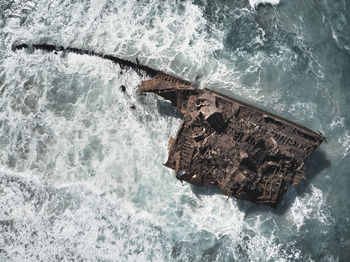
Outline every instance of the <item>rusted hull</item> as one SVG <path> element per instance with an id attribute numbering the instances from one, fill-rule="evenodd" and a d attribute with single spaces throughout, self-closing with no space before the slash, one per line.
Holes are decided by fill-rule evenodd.
<path id="1" fill-rule="evenodd" d="M 201 186 L 205 183 L 219 186 L 226 195 L 248 200 L 260 204 L 276 206 L 283 197 L 291 184 L 297 184 L 300 180 L 305 178 L 303 167 L 305 159 L 325 140 L 323 136 L 297 124 L 255 107 L 207 89 L 201 90 L 187 82 L 160 72 L 155 78 L 142 82 L 139 88 L 140 93 L 153 92 L 171 101 L 174 106 L 184 115 L 184 119 L 175 139 L 171 138 L 169 142 L 169 154 L 166 166 L 175 170 L 177 179 Z"/>

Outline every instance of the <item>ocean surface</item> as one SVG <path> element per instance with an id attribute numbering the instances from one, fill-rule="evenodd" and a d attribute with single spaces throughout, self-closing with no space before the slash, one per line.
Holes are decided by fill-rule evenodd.
<path id="1" fill-rule="evenodd" d="M 350 0 L 185 0 L 181 1 L 147 0 L 0 0 L 0 261 L 350 261 Z M 210 88 L 273 112 L 323 134 L 327 139 L 306 163 L 307 181 L 290 188 L 285 198 L 276 209 L 225 196 L 215 187 L 200 188 L 178 182 L 172 171 L 161 164 L 167 160 L 167 146 L 170 136 L 175 136 L 181 120 L 166 101 L 153 95 L 138 97 L 137 86 L 145 77 L 103 59 L 84 55 L 27 50 L 12 51 L 16 43 L 48 43 L 85 49 L 135 61 L 137 56 L 140 63 L 196 83 L 200 88 Z M 120 85 L 126 85 L 126 93 L 121 92 Z"/>

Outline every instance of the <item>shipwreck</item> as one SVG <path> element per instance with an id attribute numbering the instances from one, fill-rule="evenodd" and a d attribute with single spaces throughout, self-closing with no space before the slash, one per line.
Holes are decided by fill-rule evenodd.
<path id="1" fill-rule="evenodd" d="M 325 139 L 322 135 L 314 132 L 307 128 L 255 107 L 208 89 L 199 89 L 187 81 L 159 72 L 154 78 L 142 82 L 139 87 L 139 93 L 152 92 L 170 101 L 183 115 L 184 119 L 178 132 L 176 138 L 170 138 L 168 149 L 169 154 L 166 166 L 175 170 L 175 175 L 177 179 L 199 186 L 206 184 L 216 185 L 228 196 L 233 196 L 260 204 L 276 206 L 283 197 L 291 184 L 298 184 L 300 180 L 307 178 L 303 170 L 304 162 Z"/>
<path id="2" fill-rule="evenodd" d="M 47 51 L 60 51 L 97 56 L 117 63 L 123 68 L 131 68 L 139 72 L 145 72 L 150 78 L 139 85 L 139 94 L 154 93 L 170 101 L 177 110 L 183 114 L 183 121 L 176 137 L 170 139 L 168 148 L 169 152 L 168 159 L 165 165 L 170 168 L 175 170 L 175 175 L 178 180 L 183 181 L 199 186 L 206 184 L 216 185 L 228 196 L 233 196 L 260 204 L 276 206 L 286 193 L 289 186 L 306 178 L 303 170 L 304 162 L 325 139 L 322 135 L 300 125 L 258 108 L 208 89 L 200 89 L 189 82 L 142 65 L 136 59 L 136 63 L 115 57 L 81 49 L 47 44 L 20 44 L 13 46 L 13 50 L 26 48 L 39 49 Z"/>

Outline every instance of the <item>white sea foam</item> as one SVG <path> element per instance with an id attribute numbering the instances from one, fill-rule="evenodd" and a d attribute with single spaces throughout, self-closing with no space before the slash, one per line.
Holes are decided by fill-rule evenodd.
<path id="1" fill-rule="evenodd" d="M 303 196 L 296 196 L 293 204 L 288 213 L 288 219 L 292 221 L 292 222 L 296 227 L 299 232 L 301 227 L 305 225 L 305 221 L 312 219 L 316 220 L 317 222 L 325 225 L 331 223 L 333 220 L 329 212 L 328 207 L 326 200 L 326 196 L 322 192 L 321 190 L 312 185 L 311 186 L 311 192 L 307 193 Z"/>
<path id="2" fill-rule="evenodd" d="M 259 4 L 265 4 L 278 5 L 280 2 L 280 0 L 249 0 L 249 2 L 252 8 L 256 8 Z"/>
<path id="3" fill-rule="evenodd" d="M 140 261 L 150 260 L 161 261 L 168 260 L 171 248 L 157 221 L 146 212 L 140 210 L 132 203 L 114 198 L 112 202 L 110 196 L 97 196 L 85 186 L 73 185 L 69 187 L 43 187 L 27 179 L 23 180 L 12 176 L 8 182 L 2 180 L 0 194 L 1 211 L 9 216 L 0 219 L 12 219 L 12 231 L 2 231 L 0 243 L 8 243 L 2 246 L 8 256 L 15 261 L 19 260 L 32 261 L 36 260 L 51 261 L 56 261 L 62 258 L 76 260 L 76 259 L 89 260 L 93 258 L 104 260 L 112 260 L 117 257 L 124 261 Z M 38 199 L 39 194 L 44 194 L 46 199 Z M 140 234 L 148 237 L 140 239 Z M 31 199 L 30 194 L 35 194 Z M 25 247 L 31 247 L 27 251 Z M 165 250 L 168 252 L 159 252 Z"/>
<path id="4" fill-rule="evenodd" d="M 350 152 L 350 133 L 348 129 L 346 128 L 345 123 L 345 118 L 338 115 L 335 115 L 329 125 L 329 128 L 331 132 L 332 136 L 330 136 L 330 141 L 331 139 L 332 143 L 325 145 L 329 153 L 333 156 L 338 159 L 347 157 Z"/>

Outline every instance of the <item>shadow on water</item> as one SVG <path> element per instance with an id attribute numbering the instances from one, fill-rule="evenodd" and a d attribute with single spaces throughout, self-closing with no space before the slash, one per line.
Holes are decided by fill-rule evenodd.
<path id="1" fill-rule="evenodd" d="M 262 205 L 258 205 L 248 201 L 235 198 L 236 197 L 231 197 L 229 200 L 236 201 L 239 209 L 244 212 L 248 215 L 256 213 L 260 213 L 271 212 L 278 215 L 283 215 L 289 208 L 294 202 L 297 196 L 302 196 L 307 193 L 311 193 L 310 186 L 311 182 L 313 178 L 331 165 L 331 161 L 327 159 L 326 154 L 322 150 L 318 148 L 305 162 L 305 166 L 304 170 L 308 179 L 295 186 L 290 186 L 285 196 L 275 209 L 271 207 Z M 218 194 L 223 195 L 222 191 L 216 186 L 210 185 L 206 185 L 202 187 L 199 187 L 191 185 L 191 190 L 199 199 L 201 195 L 214 195 Z"/>
<path id="2" fill-rule="evenodd" d="M 174 107 L 172 105 L 169 101 L 158 99 L 157 100 L 157 109 L 160 115 L 165 116 L 174 117 L 179 119 L 183 119 L 183 115 Z"/>

